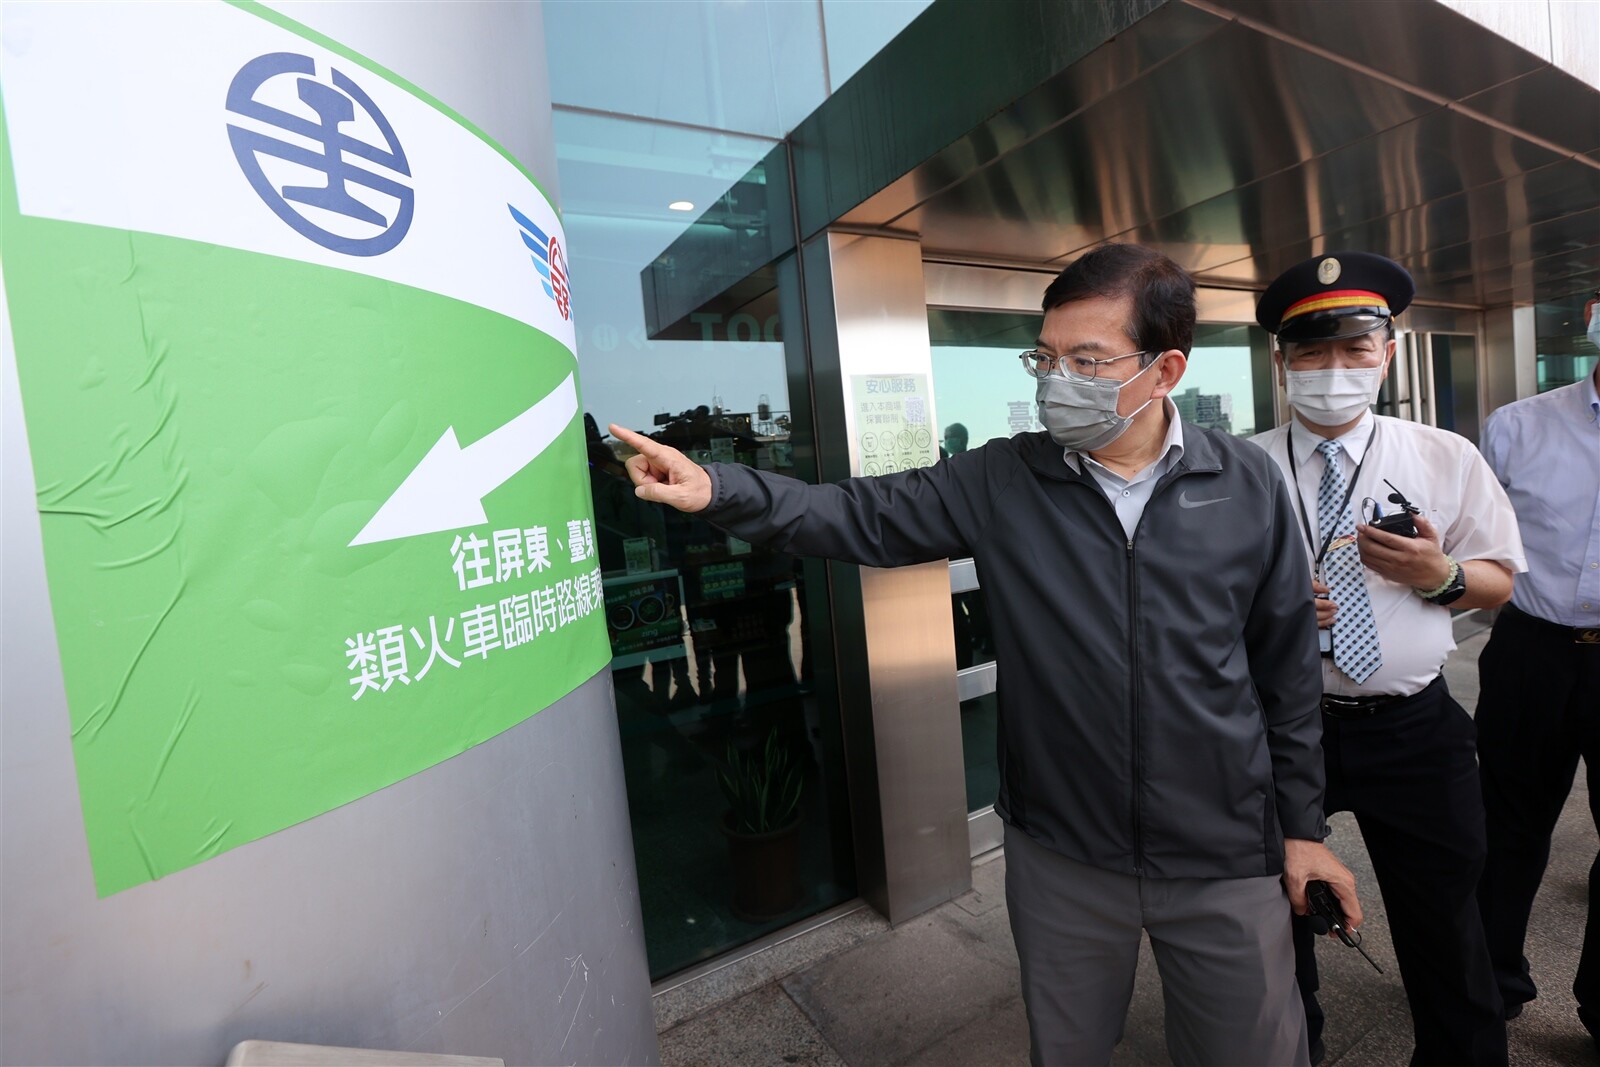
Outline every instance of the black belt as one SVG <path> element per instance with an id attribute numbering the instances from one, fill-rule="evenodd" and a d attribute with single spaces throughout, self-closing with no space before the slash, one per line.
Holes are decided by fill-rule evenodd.
<path id="1" fill-rule="evenodd" d="M 1576 644 L 1600 647 L 1600 627 L 1572 627 L 1546 620 L 1530 614 L 1507 602 L 1501 609 L 1501 614 L 1510 621 L 1551 636 Z"/>
<path id="2" fill-rule="evenodd" d="M 1408 695 L 1383 695 L 1359 697 L 1349 697 L 1323 693 L 1321 704 L 1322 713 L 1332 717 L 1343 719 L 1358 719 L 1367 718 L 1406 702 L 1419 698 L 1434 688 L 1444 683 L 1441 675 L 1417 693 Z"/>

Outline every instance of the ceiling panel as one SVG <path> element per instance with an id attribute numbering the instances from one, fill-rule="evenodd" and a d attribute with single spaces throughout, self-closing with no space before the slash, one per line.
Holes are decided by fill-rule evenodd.
<path id="1" fill-rule="evenodd" d="M 1193 271 L 1249 282 L 1276 275 L 1280 268 L 1325 248 L 1359 247 L 1394 255 L 1462 240 L 1467 227 L 1495 226 L 1495 209 L 1514 194 L 1506 184 L 1535 168 L 1542 173 L 1561 157 L 1453 112 L 1440 110 L 1116 236 L 1120 239 L 1158 247 Z M 1501 231 L 1526 214 L 1510 203 L 1499 214 Z M 1600 171 L 1590 183 L 1567 179 L 1586 193 L 1600 192 Z M 1570 202 L 1561 215 L 1593 201 Z M 1229 263 L 1248 263 L 1244 271 L 1224 269 Z"/>
<path id="2" fill-rule="evenodd" d="M 1544 67 L 1505 84 L 1467 98 L 1462 102 L 1474 111 L 1550 142 L 1574 155 L 1600 149 L 1600 95 L 1572 76 L 1554 67 Z M 1600 25 L 1593 32 L 1600 37 Z"/>
<path id="3" fill-rule="evenodd" d="M 966 179 L 995 160 L 1054 129 L 1094 103 L 1128 85 L 1225 26 L 1227 22 L 1185 4 L 1171 3 L 1141 20 L 1135 28 L 1111 39 L 970 131 L 952 131 L 952 143 L 923 164 L 844 215 L 840 221 L 848 225 L 885 226 L 943 190 Z"/>
<path id="4" fill-rule="evenodd" d="M 1339 55 L 1373 71 L 1389 72 L 1442 97 L 1458 99 L 1513 79 L 1544 64 L 1540 57 L 1488 33 L 1463 16 L 1439 4 L 1415 0 L 1401 3 L 1315 2 L 1311 0 L 1214 0 L 1196 5 L 1213 12 L 1239 16 L 1267 30 Z"/>
<path id="5" fill-rule="evenodd" d="M 930 251 L 954 249 L 1025 259 L 1053 259 L 1091 242 L 1175 212 L 1380 131 L 1405 124 L 1437 108 L 1421 98 L 1232 25 L 1088 108 L 1079 116 L 1009 154 L 895 221 L 896 227 L 914 229 Z"/>

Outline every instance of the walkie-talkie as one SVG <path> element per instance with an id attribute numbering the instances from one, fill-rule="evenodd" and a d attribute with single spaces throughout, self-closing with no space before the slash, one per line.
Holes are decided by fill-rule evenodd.
<path id="1" fill-rule="evenodd" d="M 1318 936 L 1333 932 L 1344 945 L 1354 948 L 1381 974 L 1383 970 L 1362 947 L 1360 933 L 1347 928 L 1345 917 L 1337 898 L 1325 881 L 1311 880 L 1306 883 L 1308 906 L 1308 917 L 1312 929 Z"/>

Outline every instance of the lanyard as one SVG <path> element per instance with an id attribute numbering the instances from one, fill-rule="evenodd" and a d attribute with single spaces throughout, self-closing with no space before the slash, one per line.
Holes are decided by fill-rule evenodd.
<path id="1" fill-rule="evenodd" d="M 1290 470 L 1295 489 L 1295 501 L 1308 547 L 1315 548 L 1317 543 L 1313 537 L 1305 508 L 1298 478 L 1298 468 L 1295 458 L 1292 425 L 1285 439 Z M 1335 515 L 1342 515 L 1352 497 L 1354 489 L 1365 461 L 1370 456 L 1377 430 L 1377 424 L 1376 419 L 1363 452 L 1363 458 L 1356 466 L 1350 477 L 1344 496 Z M 1322 563 L 1333 537 L 1333 527 L 1323 538 L 1320 547 L 1316 551 L 1313 567 L 1315 572 L 1320 574 Z"/>

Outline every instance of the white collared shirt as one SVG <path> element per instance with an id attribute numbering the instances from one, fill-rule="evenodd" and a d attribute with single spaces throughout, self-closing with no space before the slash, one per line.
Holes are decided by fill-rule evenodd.
<path id="1" fill-rule="evenodd" d="M 1529 573 L 1516 582 L 1512 603 L 1524 612 L 1558 624 L 1575 627 L 1600 627 L 1600 401 L 1593 374 L 1576 383 L 1514 402 L 1492 412 L 1485 426 L 1482 450 L 1515 507 L 1529 560 Z"/>
<path id="2" fill-rule="evenodd" d="M 1063 449 L 1063 459 L 1076 473 L 1086 468 L 1112 504 L 1128 539 L 1132 540 L 1134 532 L 1160 478 L 1178 462 L 1184 451 L 1182 423 L 1175 405 L 1168 398 L 1163 402 L 1169 421 L 1160 456 L 1151 464 L 1139 471 L 1131 478 L 1125 478 L 1098 462 L 1089 453 Z"/>
<path id="3" fill-rule="evenodd" d="M 1368 412 L 1355 427 L 1338 439 L 1346 455 L 1341 460 L 1346 478 L 1358 477 L 1349 502 L 1359 524 L 1371 517 L 1373 500 L 1389 515 L 1399 507 L 1388 502 L 1389 481 L 1417 507 L 1440 533 L 1444 550 L 1459 561 L 1491 560 L 1519 573 L 1527 570 L 1515 516 L 1505 492 L 1471 442 L 1451 432 Z M 1387 580 L 1367 567 L 1363 572 L 1378 632 L 1383 664 L 1363 683 L 1356 683 L 1324 657 L 1324 693 L 1351 696 L 1415 694 L 1432 681 L 1455 646 L 1449 609 L 1423 601 L 1412 587 Z M 1317 500 L 1325 461 L 1315 447 L 1323 440 L 1297 420 L 1251 438 L 1276 460 L 1318 545 L 1306 545 L 1308 568 L 1321 542 Z M 1290 470 L 1287 444 L 1292 434 L 1296 470 Z M 1329 551 L 1359 551 L 1354 544 Z"/>

